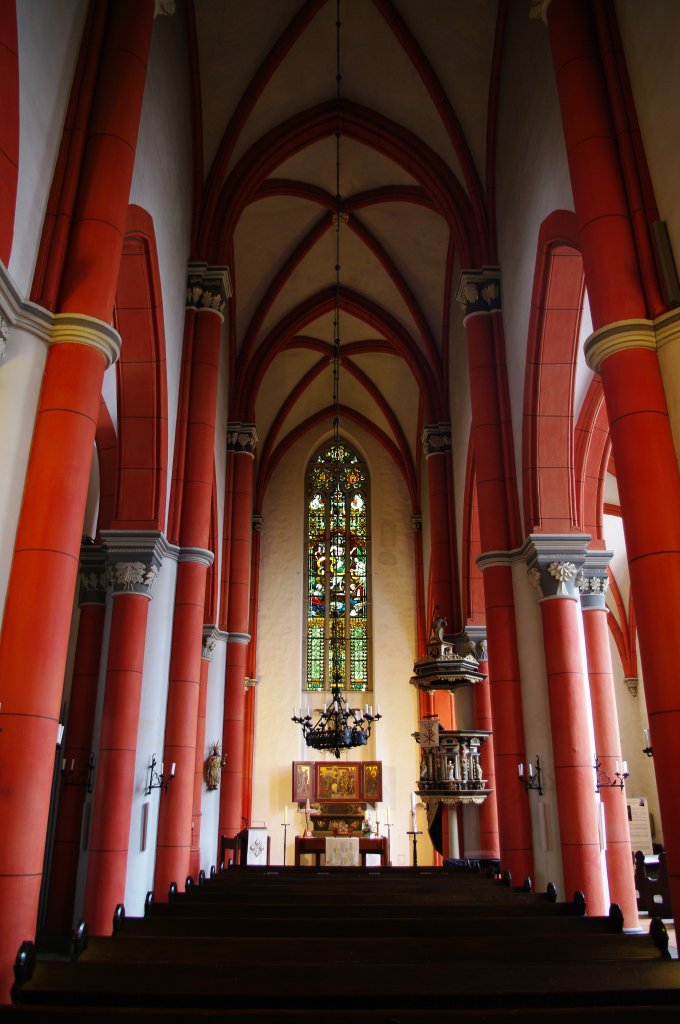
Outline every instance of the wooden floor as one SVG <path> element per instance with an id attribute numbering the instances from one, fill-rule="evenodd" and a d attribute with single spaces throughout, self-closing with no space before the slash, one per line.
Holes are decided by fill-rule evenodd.
<path id="1" fill-rule="evenodd" d="M 566 903 L 475 874 L 436 869 L 385 869 L 235 868 L 162 903 L 149 899 L 143 918 L 126 917 L 119 909 L 114 933 L 108 937 L 79 935 L 70 960 L 41 959 L 26 943 L 16 969 L 13 1006 L 0 1008 L 0 1021 L 113 1021 L 293 1021 L 362 1022 L 480 1021 L 636 1021 L 680 1019 L 680 962 L 669 957 L 667 932 L 658 920 L 648 933 L 624 934 L 618 907 L 602 918 L 587 916 L 582 898 Z"/>

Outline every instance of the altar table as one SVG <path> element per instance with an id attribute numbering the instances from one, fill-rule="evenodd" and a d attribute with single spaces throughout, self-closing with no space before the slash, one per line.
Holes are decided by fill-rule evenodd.
<path id="1" fill-rule="evenodd" d="M 326 837 L 314 836 L 307 838 L 300 836 L 295 836 L 295 866 L 300 866 L 300 857 L 305 854 L 314 854 L 316 867 L 320 866 L 321 856 L 326 850 Z M 381 866 L 388 866 L 388 842 L 386 837 L 375 838 L 359 837 L 359 850 L 362 866 L 366 866 L 366 854 L 379 854 Z"/>

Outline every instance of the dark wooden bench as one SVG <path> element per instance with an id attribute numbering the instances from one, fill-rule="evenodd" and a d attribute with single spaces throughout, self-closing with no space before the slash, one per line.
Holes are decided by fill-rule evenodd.
<path id="1" fill-rule="evenodd" d="M 25 1009 L 88 1008 L 100 1024 L 116 1010 L 127 1012 L 126 1020 L 217 1020 L 280 1021 L 339 1020 L 354 1024 L 371 1017 L 372 1022 L 470 1021 L 551 1020 L 554 1006 L 572 1023 L 584 1024 L 590 1011 L 616 1008 L 618 1024 L 635 1007 L 641 1020 L 653 1007 L 680 1007 L 680 964 L 667 959 L 667 934 L 657 921 L 652 937 L 622 934 L 622 912 L 615 907 L 608 918 L 587 918 L 582 894 L 569 903 L 556 903 L 551 895 L 521 892 L 472 879 L 468 890 L 456 883 L 444 899 L 417 898 L 431 896 L 437 881 L 414 878 L 412 888 L 374 891 L 362 880 L 353 891 L 357 899 L 318 904 L 317 896 L 339 896 L 336 883 L 320 884 L 301 901 L 297 885 L 274 886 L 281 900 L 272 901 L 272 886 L 246 885 L 251 899 L 233 898 L 245 889 L 219 883 L 192 886 L 165 904 L 148 897 L 145 918 L 126 919 L 122 906 L 116 911 L 114 935 L 86 940 L 85 928 L 80 930 L 71 962 L 36 961 L 32 944 L 24 944 L 17 961 L 13 999 Z M 310 963 L 322 965 L 320 972 L 310 971 Z"/>
<path id="2" fill-rule="evenodd" d="M 645 863 L 645 854 L 641 851 L 636 851 L 634 855 L 635 871 L 635 885 L 638 896 L 638 910 L 645 911 L 652 917 L 673 918 L 665 851 L 661 851 L 657 856 L 656 863 Z"/>

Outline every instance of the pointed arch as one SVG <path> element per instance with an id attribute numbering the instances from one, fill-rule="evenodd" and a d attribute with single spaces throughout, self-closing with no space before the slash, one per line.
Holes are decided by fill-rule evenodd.
<path id="1" fill-rule="evenodd" d="M 540 228 L 532 298 L 525 379 L 523 433 L 523 486 L 525 532 L 543 531 L 565 533 L 578 530 L 578 521 L 574 467 L 573 402 L 578 340 L 585 287 L 582 258 L 578 249 L 576 218 L 570 211 L 556 211 L 543 222 Z"/>
<path id="2" fill-rule="evenodd" d="M 164 329 L 161 291 L 153 222 L 149 214 L 139 207 L 130 206 L 116 295 L 116 325 L 122 339 L 121 357 L 117 365 L 119 461 L 116 505 L 112 529 L 164 529 L 167 468 L 167 396 Z"/>

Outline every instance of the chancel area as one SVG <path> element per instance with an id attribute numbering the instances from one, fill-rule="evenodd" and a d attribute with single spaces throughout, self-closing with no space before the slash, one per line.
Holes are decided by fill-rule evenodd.
<path id="1" fill-rule="evenodd" d="M 674 924 L 680 913 L 680 687 L 680 289 L 675 252 L 680 246 L 680 73 L 677 0 L 44 0 L 0 0 L 0 1020 L 53 1019 L 75 1007 L 133 1019 L 284 1015 L 451 1014 L 594 1013 L 599 1006 L 621 1021 L 680 1007 Z M 349 977 L 365 968 L 370 997 L 353 1002 L 307 984 L 310 963 L 322 976 L 329 962 Z"/>

